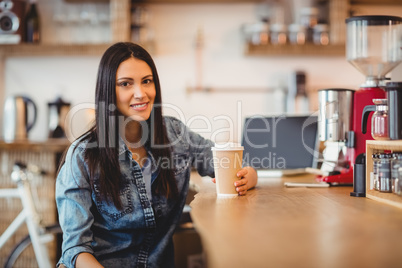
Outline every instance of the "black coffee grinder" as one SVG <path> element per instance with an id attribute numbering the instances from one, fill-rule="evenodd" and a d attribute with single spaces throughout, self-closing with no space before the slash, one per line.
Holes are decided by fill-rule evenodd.
<path id="1" fill-rule="evenodd" d="M 67 115 L 70 109 L 70 103 L 66 102 L 60 97 L 53 101 L 48 103 L 48 130 L 49 128 L 48 138 L 65 138 L 66 136 L 66 128 L 67 126 L 66 121 Z"/>

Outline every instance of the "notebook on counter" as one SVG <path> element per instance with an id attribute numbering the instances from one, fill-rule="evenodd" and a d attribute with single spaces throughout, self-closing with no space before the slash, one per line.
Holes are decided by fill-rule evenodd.
<path id="1" fill-rule="evenodd" d="M 259 177 L 275 177 L 288 176 L 306 173 L 306 168 L 316 168 L 318 156 L 318 135 L 317 116 L 310 116 L 304 115 L 300 116 L 278 115 L 277 116 L 251 117 L 246 118 L 243 126 L 242 137 L 242 144 L 244 148 L 243 158 L 246 163 L 256 169 Z"/>

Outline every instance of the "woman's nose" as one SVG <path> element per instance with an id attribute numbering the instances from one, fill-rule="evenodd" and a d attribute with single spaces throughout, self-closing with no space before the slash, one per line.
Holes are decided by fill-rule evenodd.
<path id="1" fill-rule="evenodd" d="M 145 94 L 145 92 L 142 87 L 141 85 L 135 85 L 133 91 L 134 89 L 134 98 L 136 99 L 140 99 L 144 98 Z"/>

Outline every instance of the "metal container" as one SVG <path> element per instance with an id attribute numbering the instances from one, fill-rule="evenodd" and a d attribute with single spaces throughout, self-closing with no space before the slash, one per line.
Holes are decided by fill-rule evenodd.
<path id="1" fill-rule="evenodd" d="M 380 153 L 379 158 L 379 171 L 378 169 L 379 175 L 379 190 L 380 192 L 391 193 L 392 191 L 391 167 L 392 155 L 393 154 L 388 153 Z"/>
<path id="2" fill-rule="evenodd" d="M 373 164 L 373 178 L 372 189 L 377 190 L 379 190 L 379 164 L 380 166 L 379 159 L 379 155 L 378 153 L 374 153 L 372 156 Z M 371 187 L 370 188 L 371 190 Z"/>
<path id="3" fill-rule="evenodd" d="M 399 175 L 398 173 L 398 179 L 395 183 L 394 188 L 394 193 L 402 196 L 402 167 L 399 167 L 398 171 Z"/>
<path id="4" fill-rule="evenodd" d="M 385 89 L 387 91 L 388 109 L 388 120 L 389 138 L 392 140 L 398 140 L 402 139 L 402 82 L 387 82 Z"/>
<path id="5" fill-rule="evenodd" d="M 9 96 L 6 100 L 4 106 L 3 131 L 3 139 L 7 142 L 11 142 L 15 140 L 24 140 L 28 138 L 28 133 L 36 123 L 37 113 L 37 109 L 36 105 L 33 100 L 26 96 Z"/>
<path id="6" fill-rule="evenodd" d="M 402 190 L 400 189 L 399 188 L 399 182 L 400 178 L 399 169 L 401 168 L 402 164 L 402 153 L 400 152 L 394 152 L 392 155 L 393 157 L 391 161 L 391 174 L 392 192 L 394 193 L 398 193 Z"/>
<path id="7" fill-rule="evenodd" d="M 319 90 L 318 94 L 319 98 L 319 120 L 318 118 L 319 137 L 320 141 L 347 141 L 347 133 L 352 130 L 353 93 L 354 91 L 350 89 L 334 88 L 332 89 L 327 89 Z"/>

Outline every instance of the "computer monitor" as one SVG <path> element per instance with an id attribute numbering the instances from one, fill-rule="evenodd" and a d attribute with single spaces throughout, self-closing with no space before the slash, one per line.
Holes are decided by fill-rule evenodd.
<path id="1" fill-rule="evenodd" d="M 243 130 L 242 144 L 244 148 L 243 158 L 245 163 L 257 169 L 297 169 L 310 167 L 316 168 L 318 152 L 318 140 L 317 135 L 318 131 L 317 124 L 318 119 L 317 116 L 295 116 L 279 115 L 277 116 L 258 116 L 246 118 L 244 123 Z"/>

